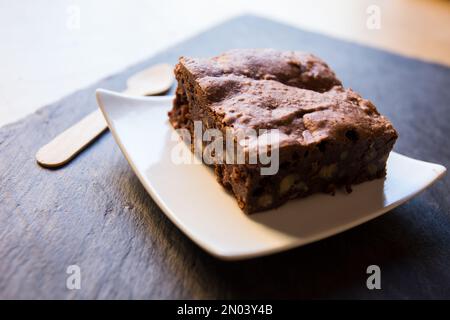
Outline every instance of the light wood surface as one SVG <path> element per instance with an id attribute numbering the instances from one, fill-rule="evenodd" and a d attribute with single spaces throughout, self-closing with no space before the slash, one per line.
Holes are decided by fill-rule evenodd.
<path id="1" fill-rule="evenodd" d="M 343 39 L 371 46 L 404 55 L 450 66 L 450 1 L 445 0 L 347 0 L 335 1 L 320 0 L 316 1 L 299 1 L 304 13 L 296 13 L 297 17 L 284 16 L 275 10 L 273 14 L 293 25 Z M 379 7 L 380 28 L 368 28 L 367 22 L 374 12 L 369 9 L 374 6 Z"/>
<path id="2" fill-rule="evenodd" d="M 57 136 L 51 141 L 38 150 L 36 157 L 37 162 L 43 167 L 54 168 L 60 167 L 66 164 L 89 145 L 95 139 L 103 132 L 107 129 L 107 124 L 100 110 L 96 110 Z M 174 79 L 173 74 L 173 67 L 168 64 L 158 64 L 132 75 L 127 81 L 127 89 L 122 93 L 130 95 L 156 95 L 168 91 L 171 87 Z"/>

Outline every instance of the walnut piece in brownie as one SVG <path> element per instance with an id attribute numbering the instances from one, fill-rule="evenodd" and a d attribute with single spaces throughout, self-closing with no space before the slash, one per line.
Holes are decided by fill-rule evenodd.
<path id="1" fill-rule="evenodd" d="M 244 129 L 278 129 L 280 133 L 279 159 L 280 167 L 277 175 L 261 176 L 259 165 L 218 163 L 214 165 L 218 181 L 233 193 L 243 211 L 250 213 L 277 207 L 289 199 L 306 196 L 316 192 L 333 192 L 339 185 L 350 189 L 350 185 L 385 176 L 386 160 L 397 138 L 397 133 L 389 121 L 379 113 L 373 104 L 350 89 L 345 89 L 325 62 L 310 54 L 292 51 L 279 51 L 271 49 L 235 49 L 209 59 L 201 59 L 181 57 L 174 71 L 178 82 L 173 108 L 169 113 L 169 119 L 174 128 L 186 128 L 193 134 L 193 121 L 201 121 L 204 128 L 213 128 L 223 131 Z"/>

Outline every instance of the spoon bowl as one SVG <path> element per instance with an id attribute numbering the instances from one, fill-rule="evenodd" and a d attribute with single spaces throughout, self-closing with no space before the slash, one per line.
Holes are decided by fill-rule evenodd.
<path id="1" fill-rule="evenodd" d="M 127 81 L 127 88 L 126 93 L 131 95 L 146 96 L 155 95 L 163 93 L 169 90 L 174 80 L 173 71 L 173 67 L 168 64 L 159 64 L 146 69 L 139 72 L 130 77 Z"/>

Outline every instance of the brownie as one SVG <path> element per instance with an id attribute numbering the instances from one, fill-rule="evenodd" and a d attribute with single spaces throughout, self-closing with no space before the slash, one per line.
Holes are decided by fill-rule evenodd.
<path id="1" fill-rule="evenodd" d="M 294 51 L 279 51 L 271 49 L 235 49 L 209 59 L 202 59 L 181 57 L 175 68 L 175 75 L 178 82 L 173 108 L 169 113 L 169 119 L 173 127 L 186 129 L 194 135 L 194 121 L 201 121 L 202 129 L 218 129 L 226 136 L 225 131 L 236 132 L 240 130 L 277 129 L 279 133 L 278 140 L 279 170 L 274 175 L 263 175 L 261 171 L 262 163 L 226 163 L 219 161 L 213 163 L 218 181 L 234 194 L 241 209 L 248 214 L 276 207 L 293 198 L 303 197 L 316 192 L 334 193 L 337 187 L 344 187 L 350 192 L 351 185 L 385 176 L 387 158 L 397 138 L 397 134 L 391 123 L 379 113 L 374 105 L 350 89 L 344 88 L 338 78 L 325 62 L 311 54 Z"/>

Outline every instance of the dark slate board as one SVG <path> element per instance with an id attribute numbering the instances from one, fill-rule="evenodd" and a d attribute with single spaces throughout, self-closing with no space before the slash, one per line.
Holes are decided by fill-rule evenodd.
<path id="1" fill-rule="evenodd" d="M 236 47 L 269 47 L 310 51 L 324 58 L 337 72 L 345 84 L 371 99 L 393 122 L 401 136 L 394 150 L 409 156 L 450 166 L 449 132 L 450 69 L 304 31 L 253 16 L 243 16 L 227 22 L 128 69 L 43 108 L 23 120 L 0 129 L 0 298 L 311 298 L 450 298 L 450 232 L 449 179 L 448 175 L 422 194 L 388 214 L 337 236 L 288 252 L 241 262 L 222 262 L 208 255 L 181 233 L 164 215 L 140 184 L 108 132 L 90 148 L 67 166 L 59 170 L 42 169 L 35 163 L 34 156 L 39 147 L 96 107 L 94 91 L 97 87 L 119 90 L 124 88 L 125 78 L 140 69 L 159 62 L 175 63 L 179 55 L 208 56 Z M 366 267 L 374 263 L 381 267 L 382 290 L 369 291 L 366 287 Z M 73 264 L 81 266 L 81 290 L 66 290 L 66 267 Z"/>

